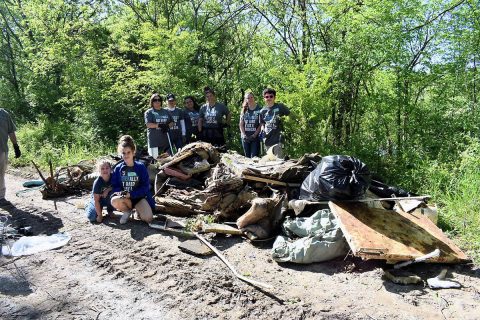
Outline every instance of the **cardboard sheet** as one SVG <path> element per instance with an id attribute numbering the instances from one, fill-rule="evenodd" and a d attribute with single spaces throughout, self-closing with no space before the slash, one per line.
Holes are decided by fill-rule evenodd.
<path id="1" fill-rule="evenodd" d="M 417 213 L 399 213 L 394 211 L 370 208 L 361 203 L 337 203 L 329 202 L 330 208 L 335 216 L 339 219 L 341 228 L 354 255 L 366 259 L 384 259 L 390 262 L 404 261 L 416 258 L 432 252 L 437 248 L 441 251 L 440 257 L 429 260 L 429 262 L 456 263 L 467 262 L 468 258 L 451 240 L 447 238 L 439 228 L 425 216 Z"/>

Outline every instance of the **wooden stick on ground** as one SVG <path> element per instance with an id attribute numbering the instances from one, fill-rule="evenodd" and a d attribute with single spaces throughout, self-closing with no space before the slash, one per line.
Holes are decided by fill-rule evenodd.
<path id="1" fill-rule="evenodd" d="M 254 286 L 268 289 L 272 289 L 273 287 L 271 285 L 256 281 L 252 279 L 250 279 L 238 273 L 236 270 L 222 254 L 208 241 L 203 237 L 197 233 L 195 233 L 195 236 L 212 250 L 220 259 L 234 274 L 237 278 L 241 280 Z"/>
<path id="2" fill-rule="evenodd" d="M 52 162 L 50 159 L 49 162 L 50 176 L 52 185 L 51 186 L 52 189 L 55 189 L 55 183 L 56 185 L 53 172 L 53 167 Z"/>
<path id="3" fill-rule="evenodd" d="M 39 174 L 40 177 L 45 184 L 45 186 L 49 187 L 48 186 L 48 184 L 46 180 L 38 167 L 32 159 L 31 161 L 33 164 L 35 168 Z"/>

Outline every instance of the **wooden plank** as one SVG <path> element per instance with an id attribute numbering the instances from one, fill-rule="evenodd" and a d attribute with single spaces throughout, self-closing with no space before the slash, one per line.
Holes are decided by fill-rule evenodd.
<path id="1" fill-rule="evenodd" d="M 299 183 L 288 183 L 276 180 L 259 177 L 255 176 L 248 175 L 244 175 L 241 177 L 245 180 L 255 181 L 260 182 L 268 183 L 268 184 L 284 186 L 291 187 L 299 187 L 302 185 Z"/>
<path id="2" fill-rule="evenodd" d="M 217 233 L 224 234 L 239 235 L 243 235 L 242 231 L 234 227 L 223 224 L 216 223 L 212 223 L 210 224 L 203 224 L 202 228 L 202 232 L 207 233 Z"/>
<path id="3" fill-rule="evenodd" d="M 165 168 L 173 165 L 178 163 L 191 156 L 194 154 L 193 151 L 189 150 L 183 154 L 164 164 L 159 168 L 161 170 Z"/>
<path id="4" fill-rule="evenodd" d="M 429 253 L 438 248 L 441 252 L 439 258 L 433 258 L 428 262 L 453 263 L 459 263 L 469 261 L 467 256 L 449 239 L 442 232 L 438 227 L 425 216 L 417 213 L 400 213 L 394 211 L 370 208 L 360 203 L 338 203 L 330 202 L 329 206 L 333 213 L 339 220 L 341 228 L 354 255 L 366 259 L 385 259 L 390 262 L 411 260 Z"/>

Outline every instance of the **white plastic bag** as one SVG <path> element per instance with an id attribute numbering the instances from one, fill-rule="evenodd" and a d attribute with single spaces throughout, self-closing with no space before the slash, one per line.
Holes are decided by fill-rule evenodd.
<path id="1" fill-rule="evenodd" d="M 58 233 L 48 236 L 26 236 L 22 237 L 13 243 L 10 252 L 12 256 L 16 256 L 29 255 L 61 247 L 68 243 L 71 238 L 70 234 L 64 233 Z"/>

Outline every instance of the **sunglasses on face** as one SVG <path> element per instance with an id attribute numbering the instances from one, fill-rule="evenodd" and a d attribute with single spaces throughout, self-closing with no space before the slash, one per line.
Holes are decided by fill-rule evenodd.
<path id="1" fill-rule="evenodd" d="M 264 95 L 265 100 L 266 99 L 269 99 L 274 98 L 274 95 Z"/>
<path id="2" fill-rule="evenodd" d="M 152 99 L 152 102 L 161 102 L 161 99 Z"/>

